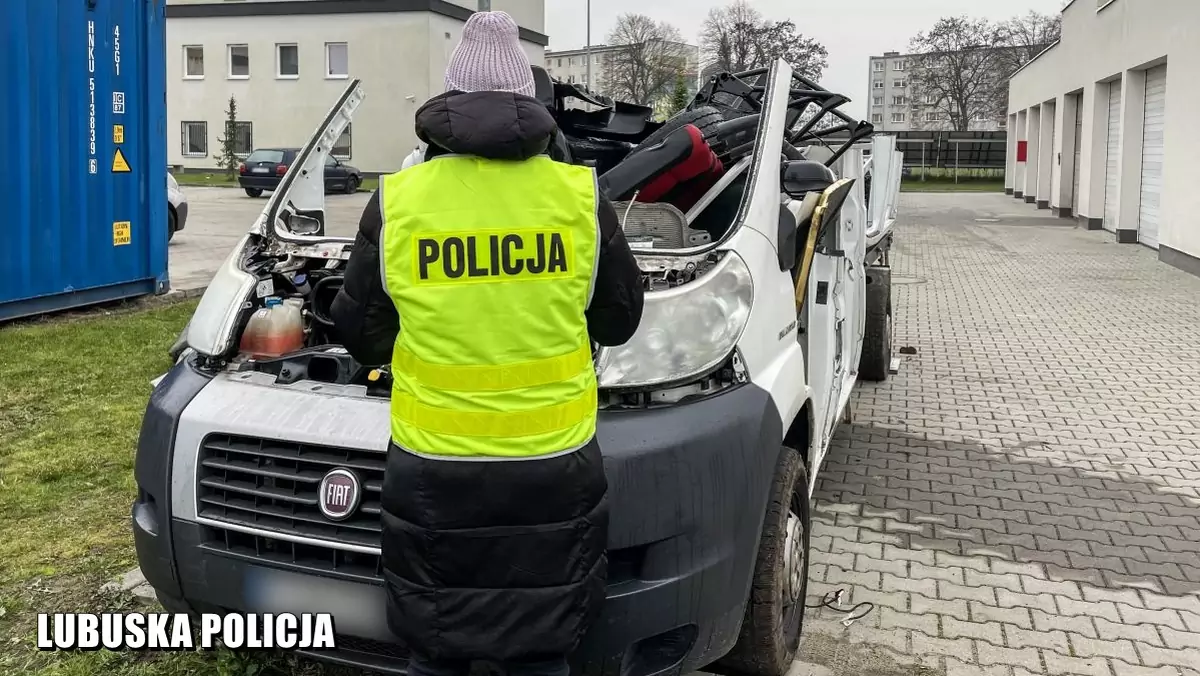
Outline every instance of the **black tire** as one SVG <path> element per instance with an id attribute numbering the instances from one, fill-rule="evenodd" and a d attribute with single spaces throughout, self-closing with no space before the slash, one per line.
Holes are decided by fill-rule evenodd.
<path id="1" fill-rule="evenodd" d="M 885 382 L 890 372 L 892 340 L 891 267 L 870 267 L 867 271 L 865 332 L 859 366 L 859 377 L 866 381 Z"/>
<path id="2" fill-rule="evenodd" d="M 168 242 L 172 241 L 177 229 L 177 215 L 173 208 L 168 208 Z"/>
<path id="3" fill-rule="evenodd" d="M 260 197 L 263 193 L 263 189 L 251 188 L 246 188 L 245 192 L 248 196 L 252 198 L 256 198 Z"/>
<path id="4" fill-rule="evenodd" d="M 359 184 L 359 179 L 355 176 L 351 176 L 347 178 L 345 189 L 345 193 L 349 195 L 353 195 L 357 192 Z"/>
<path id="5" fill-rule="evenodd" d="M 743 676 L 782 676 L 787 673 L 796 657 L 802 629 L 807 585 L 810 521 L 808 475 L 800 452 L 783 446 L 777 465 L 756 560 L 750 592 L 738 641 L 730 653 L 714 666 L 721 673 Z"/>
<path id="6" fill-rule="evenodd" d="M 643 148 L 652 146 L 660 142 L 671 133 L 684 126 L 690 124 L 697 127 L 705 139 L 713 139 L 716 135 L 718 125 L 726 120 L 719 110 L 713 107 L 704 106 L 691 110 L 686 110 L 679 113 L 665 122 L 663 126 L 651 134 L 634 148 L 634 152 Z"/>

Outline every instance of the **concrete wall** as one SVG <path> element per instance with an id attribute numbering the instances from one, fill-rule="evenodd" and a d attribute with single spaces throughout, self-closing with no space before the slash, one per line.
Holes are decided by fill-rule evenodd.
<path id="1" fill-rule="evenodd" d="M 1083 124 L 1080 169 L 1080 207 L 1077 216 L 1094 229 L 1103 217 L 1109 82 L 1122 81 L 1118 236 L 1121 241 L 1137 241 L 1145 70 L 1168 63 L 1166 103 L 1164 179 L 1160 223 L 1161 258 L 1177 263 L 1178 253 L 1200 258 L 1200 192 L 1193 187 L 1199 175 L 1195 160 L 1200 154 L 1200 135 L 1195 133 L 1196 120 L 1200 120 L 1200 86 L 1190 76 L 1200 65 L 1200 42 L 1193 33 L 1200 24 L 1200 3 L 1195 0 L 1117 0 L 1098 11 L 1092 0 L 1076 0 L 1063 11 L 1063 40 L 1015 75 L 1010 82 L 1010 114 L 1018 114 L 1017 138 L 1030 141 L 1030 163 L 1046 164 L 1053 173 L 1046 192 L 1052 207 L 1070 208 L 1074 129 L 1074 103 L 1068 95 L 1082 91 Z M 1044 111 L 1048 102 L 1055 103 L 1053 153 L 1034 159 L 1033 123 L 1022 126 L 1021 120 L 1034 111 Z M 1029 185 L 1028 175 L 1036 170 L 1017 166 L 1012 184 L 1019 190 Z M 1047 137 L 1038 127 L 1039 141 Z M 1038 200 L 1043 199 L 1039 184 Z"/>
<path id="2" fill-rule="evenodd" d="M 448 57 L 460 38 L 462 21 L 430 12 L 383 12 L 373 13 L 274 16 L 172 18 L 167 21 L 167 52 L 168 164 L 192 168 L 215 168 L 224 129 L 225 111 L 231 94 L 238 100 L 239 120 L 252 122 L 254 147 L 302 147 L 350 80 L 325 77 L 325 43 L 344 42 L 348 45 L 350 76 L 362 79 L 366 98 L 356 114 L 352 127 L 350 163 L 368 173 L 395 171 L 417 143 L 412 119 L 419 106 L 443 89 L 443 75 Z M 183 156 L 181 132 L 183 121 L 207 121 L 208 155 L 201 157 Z M 299 78 L 277 78 L 276 47 L 278 43 L 296 43 L 299 53 Z M 229 79 L 226 46 L 230 44 L 246 44 L 250 49 L 250 78 Z M 205 73 L 203 79 L 184 78 L 184 45 L 204 46 Z M 542 46 L 528 42 L 522 42 L 533 63 L 541 63 Z"/>
<path id="3" fill-rule="evenodd" d="M 545 33 L 545 13 L 544 9 L 546 0 L 490 0 L 491 10 L 496 11 L 504 11 L 510 14 L 521 27 L 541 33 Z M 473 10 L 478 10 L 478 0 L 448 0 L 449 3 Z"/>

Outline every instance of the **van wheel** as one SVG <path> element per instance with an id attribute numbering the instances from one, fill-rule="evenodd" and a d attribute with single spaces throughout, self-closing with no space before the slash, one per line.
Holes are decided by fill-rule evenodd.
<path id="1" fill-rule="evenodd" d="M 715 141 L 719 126 L 725 119 L 719 110 L 713 107 L 703 106 L 692 110 L 684 110 L 669 119 L 657 130 L 648 136 L 634 148 L 633 152 L 654 146 L 679 128 L 689 124 L 696 126 L 706 140 Z"/>
<path id="2" fill-rule="evenodd" d="M 732 651 L 716 665 L 718 672 L 743 676 L 783 676 L 789 669 L 796 656 L 803 624 L 807 583 L 810 521 L 807 471 L 798 451 L 784 447 L 780 453 L 755 564 L 754 575 L 739 638 Z"/>
<path id="3" fill-rule="evenodd" d="M 253 198 L 257 198 L 261 196 L 263 192 L 263 189 L 251 188 L 246 188 L 245 192 L 249 197 Z"/>
<path id="4" fill-rule="evenodd" d="M 892 340 L 891 273 L 891 267 L 872 267 L 867 270 L 865 332 L 859 366 L 859 376 L 864 380 L 878 382 L 886 381 L 890 371 Z"/>

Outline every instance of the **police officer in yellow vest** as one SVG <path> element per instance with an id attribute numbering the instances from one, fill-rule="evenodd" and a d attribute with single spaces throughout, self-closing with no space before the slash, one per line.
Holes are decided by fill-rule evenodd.
<path id="1" fill-rule="evenodd" d="M 611 203 L 598 191 L 593 169 L 553 161 L 546 153 L 558 132 L 553 117 L 535 97 L 533 75 L 512 18 L 502 12 L 480 12 L 469 19 L 446 72 L 447 93 L 430 100 L 416 114 L 417 135 L 429 146 L 424 161 L 385 178 L 366 210 L 333 315 L 345 348 L 361 363 L 392 365 L 391 443 L 383 492 L 383 562 L 390 629 L 411 648 L 410 676 L 457 676 L 475 660 L 499 662 L 513 675 L 567 676 L 567 657 L 597 614 L 605 594 L 607 509 L 602 458 L 595 439 L 598 394 L 590 344 L 619 345 L 630 339 L 640 321 L 643 301 L 640 274 Z"/>

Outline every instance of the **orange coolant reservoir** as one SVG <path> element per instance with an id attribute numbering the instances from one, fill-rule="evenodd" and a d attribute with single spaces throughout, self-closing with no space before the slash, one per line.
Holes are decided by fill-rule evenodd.
<path id="1" fill-rule="evenodd" d="M 274 358 L 300 350 L 304 345 L 304 336 L 302 314 L 303 301 L 299 299 L 291 299 L 284 301 L 278 298 L 267 298 L 264 307 L 260 309 L 251 317 L 243 334 L 240 346 L 241 351 L 257 358 Z"/>

